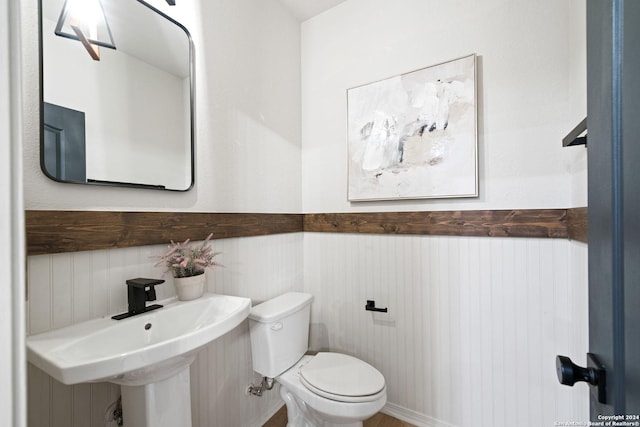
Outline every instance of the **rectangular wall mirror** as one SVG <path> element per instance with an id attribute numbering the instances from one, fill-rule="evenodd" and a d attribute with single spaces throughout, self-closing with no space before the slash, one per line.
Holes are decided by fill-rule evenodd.
<path id="1" fill-rule="evenodd" d="M 162 12 L 141 0 L 40 0 L 41 92 L 41 167 L 46 176 L 58 182 L 135 187 L 179 191 L 188 191 L 194 183 L 194 135 L 193 44 L 186 28 Z M 79 2 L 81 7 L 92 3 L 99 18 L 84 18 L 72 11 Z"/>

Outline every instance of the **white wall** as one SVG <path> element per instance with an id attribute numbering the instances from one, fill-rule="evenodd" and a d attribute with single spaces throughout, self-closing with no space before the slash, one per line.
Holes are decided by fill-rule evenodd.
<path id="1" fill-rule="evenodd" d="M 432 0 L 350 0 L 302 24 L 302 212 L 389 211 L 465 209 L 549 208 L 586 206 L 586 151 L 583 147 L 563 148 L 560 140 L 586 116 L 586 12 L 583 0 L 536 2 L 504 0 L 443 2 Z M 588 419 L 588 397 L 586 389 L 560 387 L 555 377 L 554 356 L 566 352 L 583 361 L 587 348 L 587 246 L 576 242 L 531 239 L 334 235 L 305 233 L 305 289 L 317 296 L 313 311 L 313 346 L 351 353 L 368 360 L 383 371 L 389 385 L 389 403 L 384 410 L 421 426 L 533 426 Z M 456 58 L 472 53 L 479 55 L 478 91 L 480 198 L 473 199 L 426 200 L 348 203 L 347 199 L 346 89 Z M 363 306 L 370 297 L 390 309 L 391 324 L 384 316 L 365 313 Z M 572 300 L 570 308 L 563 305 L 566 297 Z"/>
<path id="2" fill-rule="evenodd" d="M 586 2 L 576 1 L 572 3 L 574 19 L 570 20 L 568 28 L 569 43 L 570 73 L 573 83 L 569 88 L 570 110 L 570 119 L 576 126 L 586 115 L 586 39 Z M 583 146 L 568 148 L 574 152 L 574 159 L 569 165 L 569 170 L 572 175 L 572 197 L 570 207 L 583 207 L 588 205 L 587 188 L 587 148 Z"/>
<path id="3" fill-rule="evenodd" d="M 555 421 L 588 421 L 588 387 L 567 388 L 558 383 L 555 371 L 555 356 L 563 353 L 582 361 L 588 348 L 587 271 L 587 245 L 556 239 L 539 239 L 368 235 L 348 236 L 325 233 L 304 233 L 305 290 L 317 296 L 312 308 L 311 346 L 315 349 L 328 349 L 355 355 L 377 367 L 386 378 L 389 402 L 383 411 L 417 425 L 432 427 L 510 427 L 532 427 L 553 425 Z M 388 313 L 373 313 L 363 310 L 367 299 L 375 299 L 377 307 L 388 307 Z"/>
<path id="4" fill-rule="evenodd" d="M 560 353 L 581 361 L 587 348 L 588 336 L 586 245 L 563 240 L 413 236 L 347 236 L 325 232 L 217 240 L 213 248 L 224 252 L 220 260 L 225 266 L 208 274 L 208 291 L 250 297 L 256 303 L 290 290 L 308 291 L 316 296 L 312 309 L 311 349 L 340 351 L 360 357 L 380 369 L 388 382 L 388 402 L 384 412 L 425 427 L 518 426 L 525 427 L 588 419 L 588 387 L 562 388 L 555 377 L 554 356 Z M 164 251 L 160 246 L 35 256 L 28 259 L 29 292 L 27 333 L 34 334 L 127 309 L 123 281 L 137 275 L 156 277 L 162 272 L 149 257 Z M 191 369 L 194 427 L 260 426 L 282 403 L 274 390 L 261 399 L 243 395 L 247 384 L 258 381 L 251 368 L 251 350 L 246 322 L 204 349 Z M 34 427 L 104 426 L 104 409 L 119 396 L 119 387 L 105 383 L 64 386 L 30 364 L 29 369 L 29 426 Z M 389 308 L 389 314 L 372 314 L 363 310 L 366 299 L 375 299 L 378 306 Z M 170 279 L 156 289 L 160 300 L 174 295 Z"/>
<path id="5" fill-rule="evenodd" d="M 160 277 L 163 267 L 153 267 L 155 262 L 150 256 L 163 253 L 167 247 L 160 245 L 136 248 L 80 252 L 69 254 L 30 256 L 28 262 L 29 290 L 30 298 L 27 304 L 27 334 L 34 334 L 114 313 L 126 311 L 126 279 L 134 277 Z M 259 398 L 245 395 L 245 389 L 251 383 L 257 384 L 260 380 L 252 370 L 248 320 L 201 351 L 191 369 L 193 427 L 232 426 L 259 427 L 283 404 L 276 389 Z M 249 297 L 254 304 L 292 290 L 302 291 L 302 253 L 303 237 L 301 233 L 272 236 L 217 240 L 213 242 L 214 249 L 223 253 L 218 260 L 225 266 L 207 272 L 207 291 Z M 65 386 L 29 364 L 29 427 L 105 427 L 104 410 L 119 397 L 119 386 L 106 383 Z M 166 278 L 166 282 L 156 288 L 157 298 L 161 300 L 175 295 L 171 278 Z"/>
<path id="6" fill-rule="evenodd" d="M 37 2 L 24 0 L 20 4 L 24 15 L 20 24 L 25 43 L 23 51 L 25 104 L 23 110 L 25 208 L 30 209 L 270 212 L 301 212 L 300 155 L 300 24 L 275 0 L 221 0 L 196 2 L 178 1 L 176 7 L 169 7 L 164 0 L 150 2 L 183 23 L 192 35 L 196 53 L 196 186 L 187 193 L 178 193 L 59 184 L 47 179 L 39 168 Z M 152 274 L 146 254 L 154 247 L 35 257 L 29 257 L 29 333 L 51 329 L 124 309 L 126 294 L 123 284 L 128 275 Z M 261 399 L 243 395 L 245 387 L 255 380 L 250 361 L 250 349 L 246 323 L 204 350 L 192 368 L 192 379 L 194 426 L 259 426 L 282 403 L 276 389 Z M 224 252 L 223 261 L 226 267 L 210 277 L 209 290 L 246 296 L 258 301 L 289 290 L 302 288 L 302 234 L 216 241 L 216 248 Z M 71 387 L 61 385 L 35 368 L 29 367 L 29 425 L 33 427 L 104 426 L 103 415 L 106 406 L 118 396 L 118 387 L 104 383 Z"/>
<path id="7" fill-rule="evenodd" d="M 572 203 L 572 171 L 582 149 L 562 149 L 561 139 L 586 116 L 586 42 L 584 2 L 579 0 L 530 2 L 522 0 L 451 1 L 421 0 L 350 0 L 302 24 L 303 212 L 389 210 L 429 210 L 570 207 Z M 478 54 L 478 120 L 480 197 L 476 199 L 431 200 L 406 202 L 349 203 L 346 198 L 347 180 L 346 142 L 346 89 L 471 54 Z"/>
<path id="8" fill-rule="evenodd" d="M 155 0 L 150 2 L 189 28 L 195 45 L 196 67 L 196 184 L 194 189 L 183 194 L 145 190 L 121 189 L 62 184 L 51 181 L 42 174 L 39 164 L 38 103 L 38 85 L 37 2 L 24 0 L 21 5 L 25 13 L 22 22 L 22 32 L 25 39 L 25 123 L 26 135 L 24 151 L 25 171 L 25 203 L 27 209 L 140 210 L 163 211 L 299 212 L 301 208 L 300 162 L 300 24 L 275 0 L 258 0 L 179 2 L 170 8 L 165 1 Z"/>

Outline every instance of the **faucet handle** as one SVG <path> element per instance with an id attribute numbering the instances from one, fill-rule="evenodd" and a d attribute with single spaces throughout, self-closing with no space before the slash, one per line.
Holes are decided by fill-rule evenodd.
<path id="1" fill-rule="evenodd" d="M 129 279 L 125 281 L 127 285 L 132 287 L 144 289 L 151 287 L 151 290 L 154 290 L 154 286 L 164 283 L 165 281 L 160 279 L 138 278 L 133 279 Z"/>
<path id="2" fill-rule="evenodd" d="M 154 285 L 151 285 L 149 289 L 145 291 L 146 293 L 146 297 L 147 301 L 155 301 L 156 299 L 156 294 L 155 290 Z"/>

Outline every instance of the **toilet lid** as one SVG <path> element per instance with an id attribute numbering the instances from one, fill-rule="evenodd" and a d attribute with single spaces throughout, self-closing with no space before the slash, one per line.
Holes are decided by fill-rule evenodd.
<path id="1" fill-rule="evenodd" d="M 383 390 L 385 385 L 384 377 L 376 368 L 361 360 L 345 354 L 326 352 L 320 352 L 300 369 L 300 380 L 309 389 L 319 395 L 330 399 L 347 402 L 358 402 L 375 400 L 375 395 Z"/>

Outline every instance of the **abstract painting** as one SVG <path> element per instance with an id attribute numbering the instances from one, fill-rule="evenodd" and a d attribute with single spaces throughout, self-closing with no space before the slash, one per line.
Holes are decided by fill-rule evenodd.
<path id="1" fill-rule="evenodd" d="M 473 197 L 478 196 L 476 84 L 476 54 L 468 56 L 347 90 L 348 116 L 348 200 L 353 201 L 430 198 Z"/>

